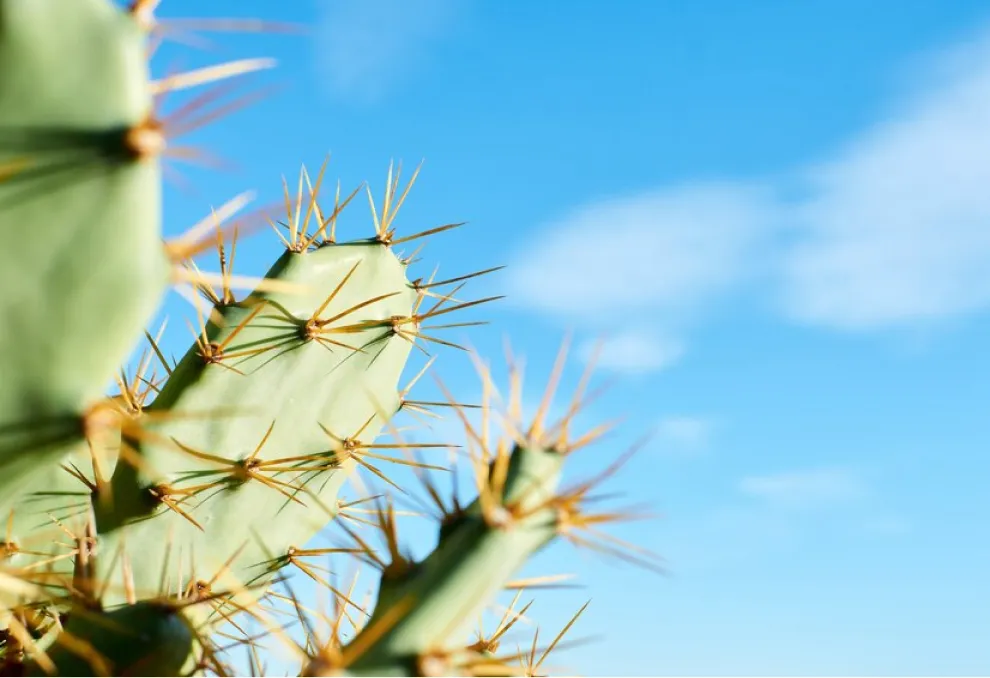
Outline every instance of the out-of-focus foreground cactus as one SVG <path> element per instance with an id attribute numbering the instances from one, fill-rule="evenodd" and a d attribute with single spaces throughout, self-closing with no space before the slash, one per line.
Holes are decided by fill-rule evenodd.
<path id="1" fill-rule="evenodd" d="M 480 425 L 452 400 L 448 410 L 465 424 L 466 446 L 457 452 L 472 469 L 478 499 L 467 505 L 443 497 L 413 449 L 451 445 L 403 443 L 392 417 L 405 410 L 424 412 L 437 403 L 415 402 L 399 384 L 411 350 L 447 344 L 430 330 L 452 326 L 449 314 L 492 300 L 455 301 L 469 275 L 441 282 L 414 277 L 395 247 L 455 225 L 398 235 L 393 222 L 408 192 L 391 169 L 381 203 L 372 203 L 373 237 L 347 242 L 337 240 L 337 217 L 358 192 L 335 197 L 332 206 L 319 200 L 326 164 L 315 177 L 303 169 L 294 197 L 286 187 L 286 219 L 274 225 L 285 249 L 248 297 L 236 299 L 230 265 L 239 222 L 222 227 L 246 202 L 237 197 L 179 238 L 163 241 L 161 223 L 161 164 L 179 134 L 197 127 L 189 106 L 169 118 L 157 109 L 159 94 L 208 84 L 266 66 L 266 60 L 235 62 L 152 81 L 148 65 L 149 35 L 160 29 L 148 0 L 121 8 L 108 0 L 0 0 L 0 501 L 0 657 L 5 675 L 230 675 L 230 649 L 247 648 L 254 672 L 262 670 L 248 622 L 294 651 L 302 675 L 533 674 L 556 643 L 500 654 L 499 642 L 524 611 L 510 611 L 492 633 L 469 638 L 483 613 L 533 554 L 558 537 L 606 550 L 615 548 L 596 528 L 622 515 L 589 513 L 585 504 L 598 479 L 564 490 L 558 484 L 567 456 L 597 436 L 569 434 L 585 384 L 558 425 L 546 423 L 553 382 L 533 424 L 523 425 L 517 371 L 499 436 L 489 435 L 492 379 L 479 360 L 485 395 Z M 338 521 L 352 506 L 337 495 L 357 468 L 392 484 L 385 467 L 394 462 L 413 469 L 439 515 L 439 538 L 430 556 L 415 562 L 400 549 L 393 500 L 381 495 L 364 500 L 363 520 Z M 204 302 L 195 342 L 180 360 L 170 363 L 147 328 L 172 283 L 190 283 Z M 377 602 L 370 611 L 310 559 L 332 554 L 379 570 Z M 277 592 L 293 567 L 328 590 L 334 602 L 324 633 L 305 623 L 313 602 Z M 332 550 L 306 547 L 333 521 L 350 542 Z M 273 607 L 281 601 L 303 621 L 303 641 L 285 630 Z M 192 260 L 214 244 L 220 253 L 220 272 L 203 274 Z M 134 371 L 118 370 L 142 340 L 147 347 Z M 108 397 L 104 389 L 115 379 L 119 391 Z M 394 443 L 375 442 L 384 431 Z"/>

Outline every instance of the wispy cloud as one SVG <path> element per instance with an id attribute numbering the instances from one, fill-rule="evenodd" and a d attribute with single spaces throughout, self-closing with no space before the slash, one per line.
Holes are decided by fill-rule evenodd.
<path id="1" fill-rule="evenodd" d="M 742 493 L 779 507 L 813 507 L 846 503 L 863 497 L 866 493 L 866 486 L 860 477 L 850 470 L 839 468 L 818 468 L 744 477 L 739 483 L 739 489 Z"/>
<path id="2" fill-rule="evenodd" d="M 321 15 L 317 38 L 318 64 L 326 91 L 335 96 L 366 102 L 375 101 L 425 63 L 432 44 L 448 33 L 468 3 L 461 0 L 317 0 Z"/>
<path id="3" fill-rule="evenodd" d="M 510 300 L 597 333 L 606 326 L 614 332 L 606 339 L 601 356 L 600 367 L 622 372 L 645 372 L 665 368 L 684 355 L 684 344 L 673 336 L 692 322 L 704 305 L 751 274 L 748 261 L 764 235 L 765 225 L 773 220 L 772 204 L 764 187 L 710 182 L 612 199 L 581 207 L 544 231 L 538 247 L 518 256 L 508 278 Z"/>
<path id="4" fill-rule="evenodd" d="M 864 133 L 833 158 L 808 170 L 807 176 L 813 197 L 794 214 L 803 239 L 783 262 L 784 298 L 788 312 L 802 320 L 852 329 L 864 329 L 938 319 L 987 308 L 990 303 L 990 165 L 990 135 L 986 134 L 990 113 L 990 35 L 940 57 L 937 68 L 923 68 L 916 81 L 924 84 L 893 116 Z"/>
<path id="5" fill-rule="evenodd" d="M 700 416 L 670 415 L 662 418 L 658 423 L 656 431 L 660 442 L 664 449 L 676 448 L 676 451 L 688 451 L 695 452 L 707 445 L 714 428 L 712 420 Z"/>
<path id="6" fill-rule="evenodd" d="M 596 366 L 605 370 L 629 374 L 650 372 L 670 366 L 682 357 L 685 348 L 680 341 L 664 337 L 660 332 L 637 329 L 624 331 L 599 341 L 587 341 L 579 347 L 579 354 L 583 359 L 589 360 L 594 356 L 596 360 Z"/>
<path id="7" fill-rule="evenodd" d="M 772 215 L 767 211 L 768 195 L 761 187 L 711 182 L 610 199 L 583 206 L 541 232 L 539 247 L 524 250 L 511 267 L 508 282 L 519 303 L 571 320 L 603 325 L 618 321 L 626 323 L 645 323 L 655 311 L 691 313 L 698 305 L 731 286 L 748 272 L 747 257 Z"/>
<path id="8" fill-rule="evenodd" d="M 740 495 L 724 504 L 690 516 L 671 511 L 669 523 L 657 536 L 657 542 L 669 556 L 673 572 L 683 574 L 704 570 L 729 571 L 743 563 L 778 558 L 828 533 L 836 538 L 898 539 L 910 533 L 911 525 L 906 518 L 883 508 L 883 500 L 854 470 L 841 468 L 812 468 L 742 478 L 736 487 Z"/>
<path id="9" fill-rule="evenodd" d="M 914 70 L 912 94 L 891 106 L 889 114 L 825 157 L 779 175 L 781 179 L 757 184 L 747 180 L 673 187 L 588 204 L 542 229 L 541 246 L 521 253 L 511 270 L 510 293 L 521 305 L 559 317 L 563 323 L 605 324 L 638 333 L 651 317 L 664 317 L 667 331 L 684 332 L 709 308 L 730 293 L 753 292 L 771 296 L 782 315 L 794 321 L 844 330 L 865 330 L 918 325 L 990 308 L 990 152 L 990 35 L 990 31 Z"/>

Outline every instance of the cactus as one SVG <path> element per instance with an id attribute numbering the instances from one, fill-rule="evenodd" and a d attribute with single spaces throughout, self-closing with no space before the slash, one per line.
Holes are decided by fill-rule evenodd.
<path id="1" fill-rule="evenodd" d="M 249 648 L 253 672 L 263 672 L 248 625 L 260 626 L 295 654 L 301 675 L 535 674 L 561 636 L 539 651 L 535 637 L 529 652 L 499 654 L 499 641 L 528 607 L 505 615 L 493 634 L 465 637 L 501 592 L 526 586 L 511 579 L 543 547 L 561 538 L 653 566 L 655 561 L 601 535 L 597 528 L 630 515 L 587 512 L 588 493 L 628 458 L 624 455 L 598 478 L 562 490 L 560 473 L 568 457 L 600 435 L 571 436 L 590 370 L 562 420 L 550 426 L 547 415 L 566 355 L 562 352 L 540 408 L 529 427 L 521 419 L 521 374 L 513 367 L 508 411 L 497 439 L 490 434 L 495 386 L 487 365 L 476 359 L 485 394 L 479 426 L 452 397 L 446 405 L 464 425 L 476 500 L 444 499 L 428 472 L 445 470 L 422 461 L 413 450 L 455 447 L 447 442 L 406 443 L 394 422 L 400 412 L 427 413 L 437 404 L 412 400 L 399 383 L 415 348 L 456 346 L 435 331 L 478 323 L 446 321 L 450 315 L 497 299 L 455 300 L 468 280 L 496 268 L 439 281 L 417 277 L 396 247 L 460 226 L 449 224 L 408 235 L 398 233 L 394 222 L 419 172 L 401 189 L 401 169 L 390 168 L 380 205 L 368 190 L 374 228 L 370 238 L 339 240 L 336 221 L 359 190 L 328 207 L 320 196 L 327 162 L 314 179 L 303 166 L 294 197 L 285 184 L 285 218 L 272 224 L 285 249 L 259 280 L 234 276 L 231 259 L 247 217 L 224 226 L 247 202 L 241 195 L 178 238 L 162 243 L 159 197 L 161 161 L 175 135 L 195 125 L 172 124 L 157 109 L 154 94 L 204 84 L 268 66 L 267 60 L 236 62 L 156 81 L 148 79 L 147 36 L 158 28 L 153 2 L 138 0 L 124 10 L 105 0 L 0 0 L 0 275 L 4 285 L 0 362 L 0 512 L 8 517 L 0 547 L 0 648 L 4 673 L 80 675 L 231 675 L 230 646 Z M 389 466 L 413 471 L 439 513 L 438 544 L 418 562 L 401 550 L 395 501 L 413 488 L 397 485 Z M 147 327 L 170 283 L 190 283 L 196 293 L 194 341 L 180 361 L 170 363 Z M 371 611 L 307 559 L 331 554 L 378 570 L 377 601 Z M 330 592 L 335 611 L 319 631 L 309 604 L 291 591 L 285 574 L 294 568 Z M 341 489 L 360 469 L 398 492 L 344 503 Z M 308 546 L 328 524 L 341 528 L 347 544 L 325 549 Z M 301 621 L 304 638 L 292 638 L 273 616 L 279 603 Z M 195 259 L 215 244 L 220 273 L 202 273 Z M 147 343 L 133 370 L 114 373 L 140 339 Z M 370 519 L 343 521 L 359 502 Z M 372 547 L 368 529 L 383 538 L 385 554 Z M 254 289 L 239 300 L 234 283 Z M 48 239 L 39 235 L 50 224 L 59 230 Z M 112 379 L 118 392 L 103 394 Z"/>
<path id="2" fill-rule="evenodd" d="M 62 3 L 55 0 L 7 0 L 0 5 L 0 179 L 0 247 L 4 253 L 0 282 L 5 293 L 0 343 L 0 469 L 5 497 L 81 440 L 91 406 L 99 400 L 106 385 L 153 314 L 168 283 L 167 257 L 160 243 L 160 172 L 157 149 L 162 137 L 151 123 L 152 97 L 144 56 L 145 42 L 139 26 L 103 0 Z"/>
<path id="3" fill-rule="evenodd" d="M 304 671 L 304 675 L 516 675 L 522 659 L 525 675 L 533 675 L 549 650 L 560 642 L 559 635 L 536 661 L 536 639 L 527 658 L 526 653 L 497 654 L 498 639 L 522 612 L 508 613 L 494 634 L 467 645 L 462 641 L 500 592 L 512 586 L 512 577 L 533 555 L 560 537 L 655 567 L 652 558 L 602 536 L 595 527 L 633 516 L 620 513 L 593 513 L 587 510 L 591 492 L 626 461 L 634 448 L 597 477 L 563 490 L 559 485 L 565 459 L 602 435 L 604 427 L 575 438 L 570 435 L 572 420 L 582 407 L 582 387 L 560 421 L 551 426 L 544 425 L 566 352 L 565 343 L 540 408 L 528 428 L 521 419 L 521 374 L 513 369 L 513 386 L 501 436 L 493 440 L 486 423 L 476 428 L 456 405 L 467 432 L 478 497 L 465 508 L 456 500 L 445 502 L 431 481 L 423 480 L 440 513 L 437 545 L 425 559 L 415 562 L 400 552 L 394 509 L 390 504 L 378 507 L 376 526 L 388 548 L 387 558 L 374 554 L 362 538 L 347 529 L 359 550 L 380 569 L 377 607 L 365 626 L 345 645 L 336 636 L 323 646 Z M 487 394 L 495 390 L 489 371 L 482 365 L 479 370 Z M 480 408 L 490 414 L 492 405 L 486 400 Z M 583 606 L 568 626 L 585 610 Z"/>

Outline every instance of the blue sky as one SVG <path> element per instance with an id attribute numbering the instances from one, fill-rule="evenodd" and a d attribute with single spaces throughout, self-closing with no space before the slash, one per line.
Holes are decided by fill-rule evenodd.
<path id="1" fill-rule="evenodd" d="M 368 179 L 379 196 L 390 159 L 426 163 L 398 224 L 408 233 L 452 221 L 469 221 L 465 229 L 429 240 L 423 270 L 455 275 L 503 264 L 509 267 L 471 287 L 473 295 L 506 294 L 508 298 L 476 314 L 493 324 L 458 334 L 498 364 L 504 335 L 527 357 L 529 397 L 535 400 L 565 331 L 574 330 L 576 350 L 567 380 L 575 382 L 590 341 L 605 337 L 600 376 L 619 380 L 585 417 L 591 421 L 626 415 L 620 430 L 574 464 L 576 477 L 592 472 L 649 430 L 656 435 L 611 487 L 658 510 L 661 519 L 620 529 L 618 533 L 665 556 L 671 575 L 662 577 L 557 546 L 533 562 L 534 573 L 577 572 L 587 589 L 539 592 L 533 614 L 551 634 L 588 598 L 593 599 L 574 634 L 605 637 L 554 657 L 553 664 L 588 675 L 757 675 L 974 674 L 990 672 L 990 527 L 990 456 L 990 134 L 990 8 L 979 2 L 809 0 L 569 2 L 482 2 L 478 0 L 303 0 L 293 3 L 215 1 L 210 16 L 253 16 L 308 24 L 309 35 L 213 36 L 211 52 L 173 44 L 163 51 L 159 65 L 193 66 L 238 56 L 274 56 L 280 65 L 262 78 L 287 88 L 198 135 L 197 140 L 237 165 L 234 171 L 181 168 L 192 191 L 169 185 L 166 230 L 176 234 L 237 193 L 255 188 L 261 204 L 278 199 L 282 174 L 294 179 L 302 162 L 314 169 L 332 151 L 329 173 L 351 188 Z M 465 358 L 443 351 L 437 367 L 443 379 L 468 400 L 480 392 Z M 260 273 L 278 252 L 271 236 L 261 234 L 244 247 L 241 272 Z M 170 0 L 161 16 L 204 16 L 199 2 Z M 370 218 L 358 210 L 353 235 L 370 234 Z"/>

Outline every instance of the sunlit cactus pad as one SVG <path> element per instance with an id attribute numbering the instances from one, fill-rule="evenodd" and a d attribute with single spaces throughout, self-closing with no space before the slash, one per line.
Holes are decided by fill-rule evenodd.
<path id="1" fill-rule="evenodd" d="M 102 392 L 158 306 L 168 282 L 168 263 L 161 241 L 160 171 L 156 141 L 162 137 L 148 124 L 152 103 L 143 32 L 132 17 L 103 0 L 2 0 L 0 6 L 0 272 L 0 412 L 0 486 L 7 495 L 83 438 L 83 417 Z"/>

